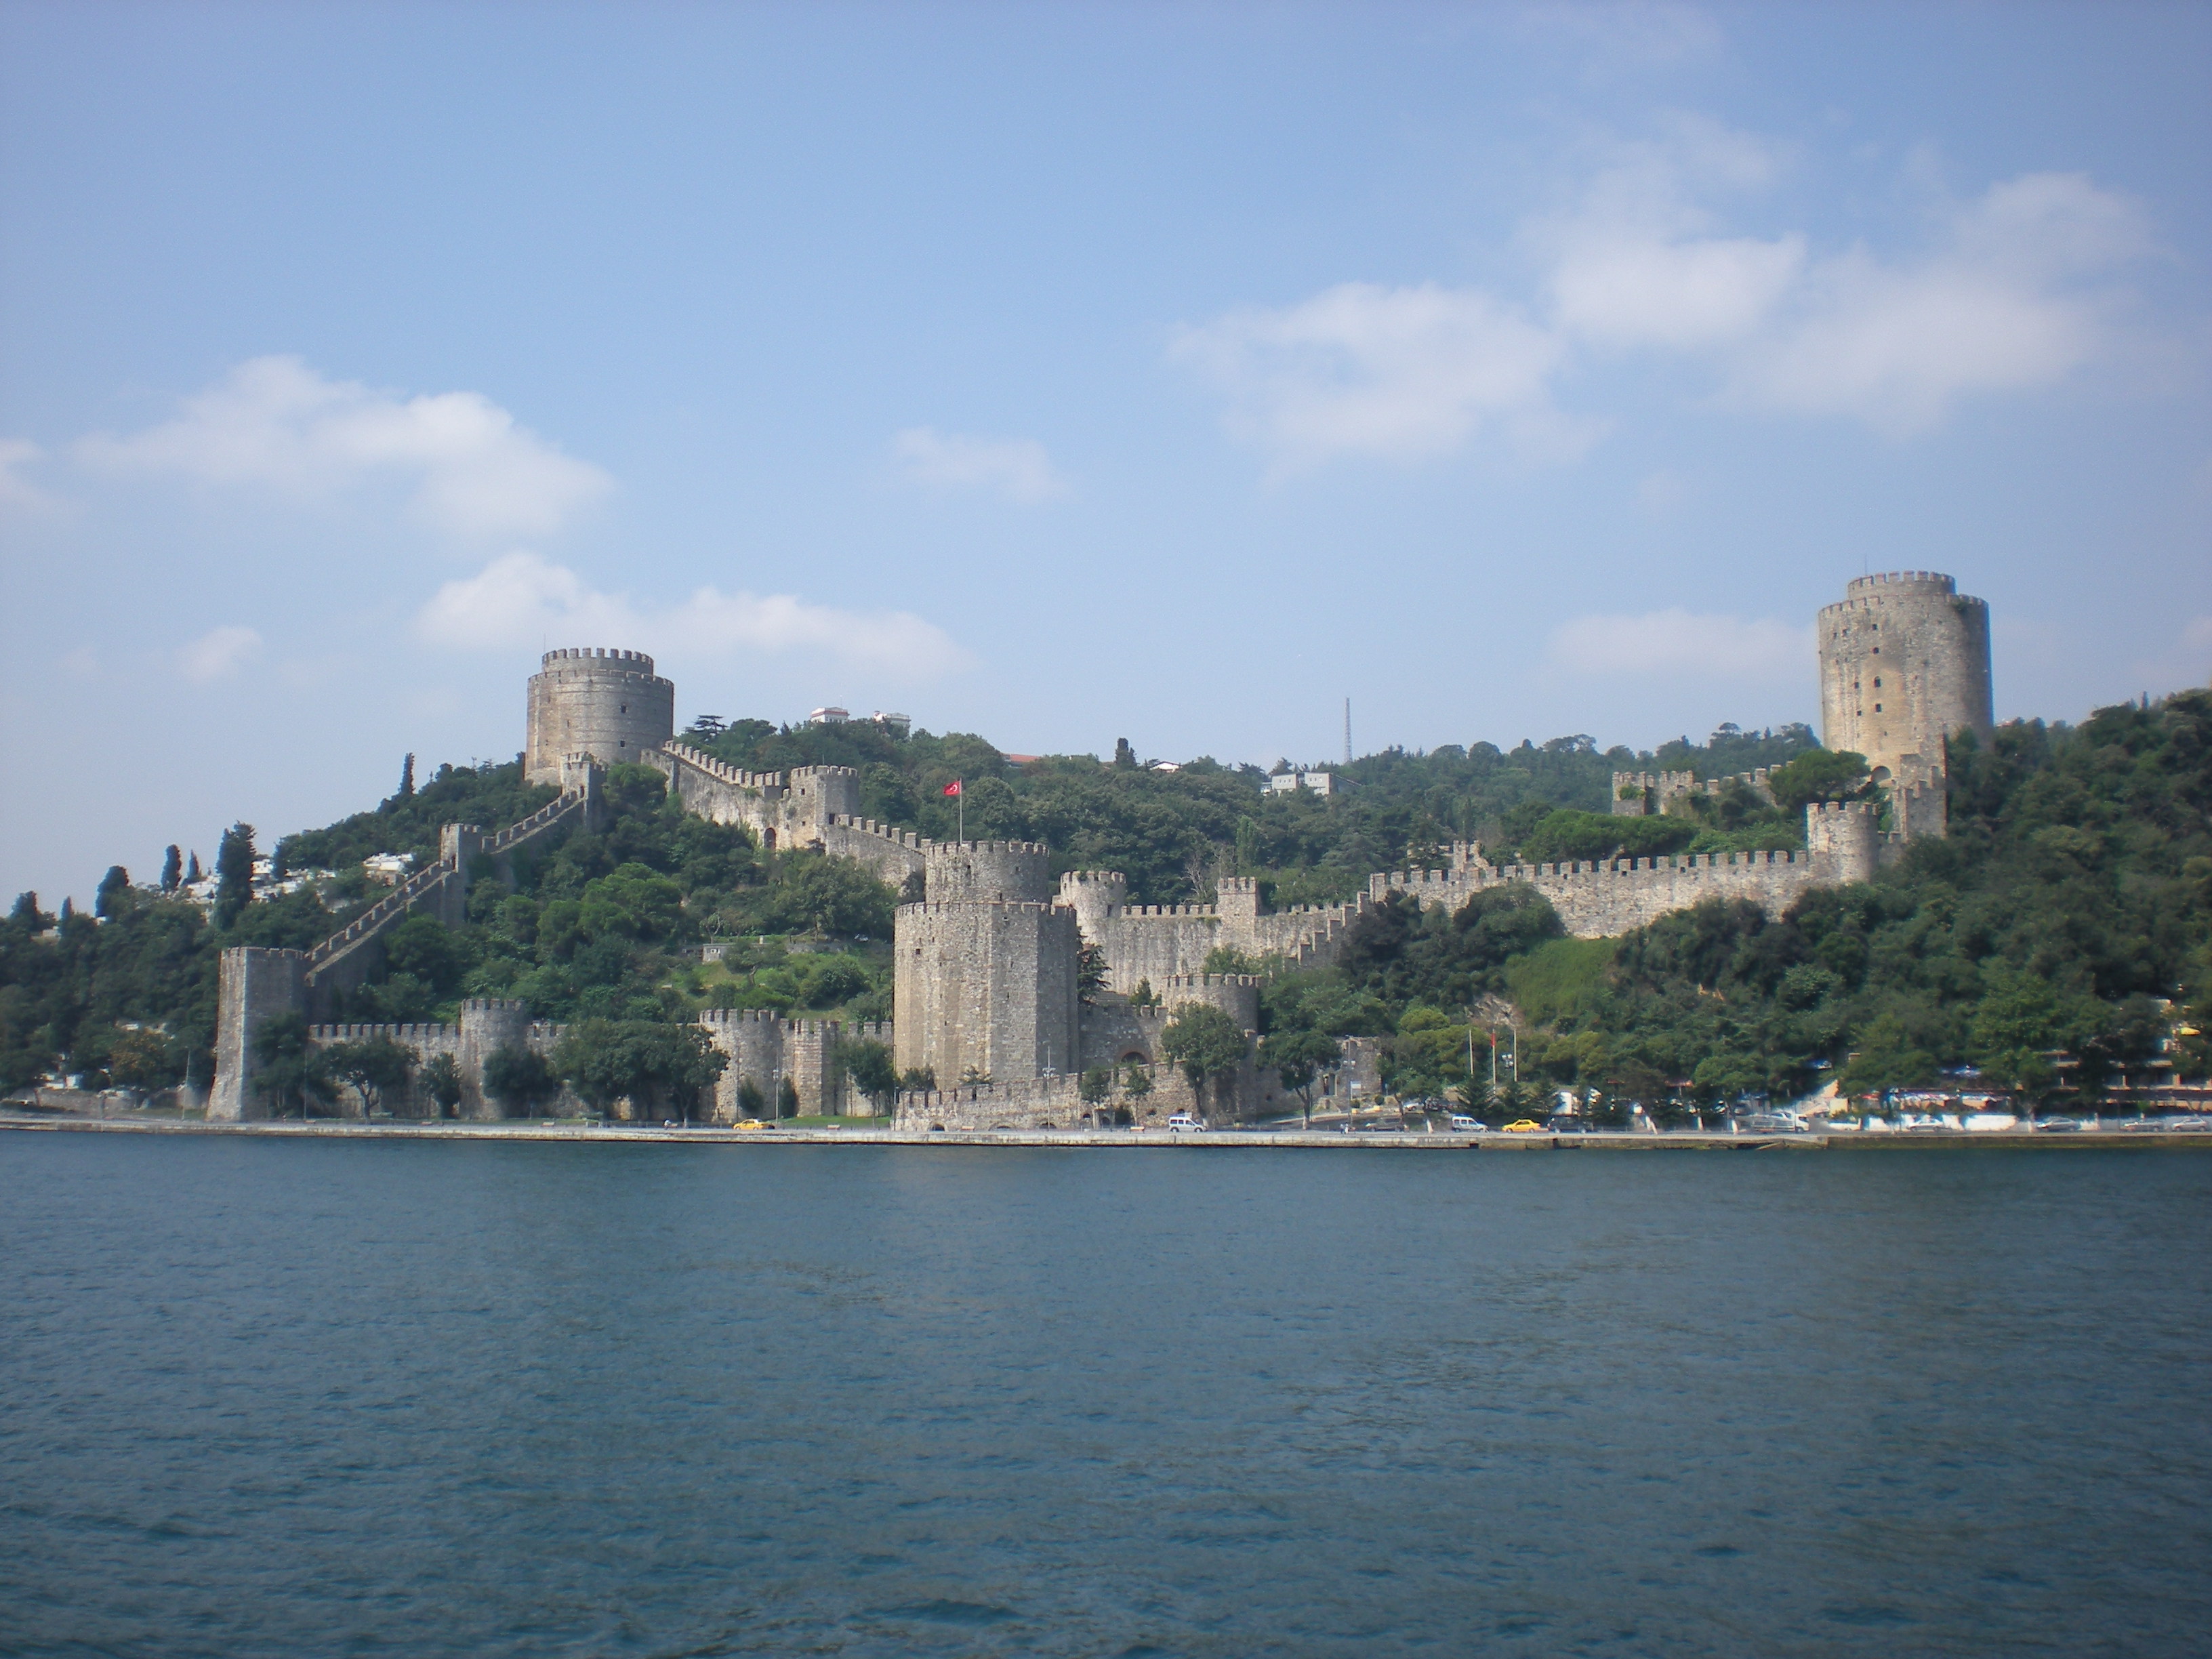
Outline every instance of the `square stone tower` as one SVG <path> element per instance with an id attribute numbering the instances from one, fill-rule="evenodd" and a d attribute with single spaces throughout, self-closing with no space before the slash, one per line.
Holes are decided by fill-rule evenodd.
<path id="1" fill-rule="evenodd" d="M 1074 910 L 1053 904 L 1048 851 L 1039 844 L 994 843 L 929 844 L 926 866 L 927 900 L 897 908 L 895 933 L 895 1062 L 902 1073 L 927 1067 L 943 1089 L 956 1087 L 967 1074 L 1007 1085 L 1075 1070 L 1079 1062 L 1078 919 Z"/>

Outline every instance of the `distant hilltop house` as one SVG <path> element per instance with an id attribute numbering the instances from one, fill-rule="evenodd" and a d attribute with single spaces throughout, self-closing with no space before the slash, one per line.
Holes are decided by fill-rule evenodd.
<path id="1" fill-rule="evenodd" d="M 748 1082 L 772 1098 L 788 1083 L 806 1112 L 838 1110 L 848 1087 L 834 1059 L 841 1037 L 860 1034 L 889 1044 L 902 1073 L 927 1069 L 948 1087 L 899 1097 L 897 1121 L 926 1127 L 1071 1127 L 1091 1118 L 1078 1083 L 1085 1068 L 1160 1060 L 1162 1033 L 1182 1007 L 1215 1006 L 1249 1036 L 1257 1029 L 1259 980 L 1203 970 L 1216 949 L 1304 966 L 1333 961 L 1351 924 L 1395 893 L 1454 909 L 1483 890 L 1521 883 L 1544 895 L 1574 935 L 1613 936 L 1710 897 L 1747 900 L 1778 914 L 1809 889 L 1866 879 L 1913 837 L 1945 832 L 1946 738 L 1964 729 L 1986 739 L 1992 731 L 1988 611 L 1943 574 L 1913 572 L 1863 577 L 1819 617 L 1824 743 L 1862 753 L 1891 793 L 1891 827 L 1869 801 L 1814 801 L 1806 808 L 1806 850 L 1498 866 L 1474 843 L 1454 845 L 1443 868 L 1376 872 L 1352 903 L 1265 912 L 1255 880 L 1224 878 L 1212 904 L 1133 904 L 1121 872 L 1054 872 L 1047 848 L 1023 842 L 939 842 L 860 817 L 858 772 L 832 765 L 757 773 L 734 767 L 675 737 L 674 689 L 642 653 L 590 647 L 547 652 L 526 692 L 526 778 L 561 792 L 539 812 L 492 836 L 464 823 L 446 826 L 437 862 L 404 875 L 385 899 L 313 951 L 235 947 L 222 953 L 214 1118 L 240 1119 L 265 1110 L 253 1079 L 253 1034 L 276 1012 L 304 1013 L 316 1043 L 361 1039 L 371 1030 L 329 1024 L 340 994 L 366 982 L 380 963 L 382 933 L 411 913 L 462 921 L 471 880 L 492 876 L 538 837 L 598 822 L 604 768 L 631 762 L 659 769 L 683 808 L 716 823 L 744 824 L 767 848 L 810 848 L 855 860 L 911 895 L 896 913 L 894 1021 L 860 1033 L 751 1012 L 702 1015 L 708 1037 L 729 1057 L 713 1113 L 729 1120 Z M 388 1028 L 395 1042 L 456 1058 L 466 1113 L 496 1115 L 481 1085 L 483 1061 L 501 1044 L 550 1050 L 561 1029 L 532 1021 L 520 1004 L 467 1004 L 458 1026 Z M 1252 1113 L 1282 1100 L 1276 1081 L 1250 1060 L 1206 1100 L 1164 1068 L 1152 1102 L 1157 1112 Z M 1687 794 L 1766 787 L 1763 773 L 1714 781 L 1667 773 L 1615 775 L 1613 810 L 1630 814 L 1664 811 Z M 1331 793 L 1341 782 L 1318 768 L 1274 778 L 1269 788 Z M 1102 955 L 1106 984 L 1086 1003 L 1079 993 L 1079 957 L 1086 944 Z M 826 724 L 850 717 L 827 707 L 813 716 Z"/>
<path id="2" fill-rule="evenodd" d="M 1273 775 L 1268 781 L 1268 787 L 1272 793 L 1288 793 L 1304 790 L 1325 797 L 1336 793 L 1342 786 L 1331 772 L 1320 769 L 1295 769 L 1291 771 Z"/>

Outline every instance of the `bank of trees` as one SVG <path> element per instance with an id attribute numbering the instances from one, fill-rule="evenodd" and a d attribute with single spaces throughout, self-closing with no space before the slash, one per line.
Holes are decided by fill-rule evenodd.
<path id="1" fill-rule="evenodd" d="M 2042 1098 L 2094 1102 L 2160 1057 L 2194 1077 L 2212 1065 L 2212 694 L 2189 691 L 2154 705 L 2103 709 L 2077 729 L 2025 723 L 2002 727 L 1986 749 L 1966 738 L 1954 745 L 1950 836 L 1921 842 L 1870 884 L 1810 892 L 1780 917 L 1744 902 L 1709 902 L 1613 941 L 1567 939 L 1534 892 L 1484 892 L 1454 917 L 1386 903 L 1351 929 L 1339 969 L 1279 976 L 1262 993 L 1270 1042 L 1301 1030 L 1385 1039 L 1390 1080 L 1407 1092 L 1436 1092 L 1486 1081 L 1491 1035 L 1517 1013 L 1519 1080 L 1662 1104 L 1805 1093 L 1833 1077 L 1850 1093 L 1962 1079 Z M 1851 781 L 1848 763 L 1826 763 L 1822 787 Z"/>

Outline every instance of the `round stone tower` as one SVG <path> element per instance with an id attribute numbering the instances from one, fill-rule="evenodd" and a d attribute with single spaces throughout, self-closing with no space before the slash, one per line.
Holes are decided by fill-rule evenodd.
<path id="1" fill-rule="evenodd" d="M 1958 594 L 1953 577 L 1929 572 L 1898 572 L 1867 576 L 1850 581 L 1845 599 L 1821 609 L 1818 621 L 1824 746 L 1864 755 L 1877 782 L 1943 775 L 1946 737 L 1965 727 L 1987 742 L 1993 730 L 1989 613 L 1985 601 Z"/>
<path id="2" fill-rule="evenodd" d="M 529 679 L 525 781 L 558 785 L 563 756 L 586 752 L 607 765 L 633 761 L 674 736 L 674 689 L 671 681 L 655 677 L 653 658 L 641 653 L 599 648 L 550 650 L 543 656 L 541 673 Z"/>

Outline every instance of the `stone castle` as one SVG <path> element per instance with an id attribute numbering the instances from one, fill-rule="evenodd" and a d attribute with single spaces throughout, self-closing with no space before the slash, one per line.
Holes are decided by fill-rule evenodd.
<path id="1" fill-rule="evenodd" d="M 1256 881 L 1224 878 L 1212 905 L 1132 905 L 1122 874 L 1099 870 L 1053 873 L 1048 848 L 1024 842 L 939 842 L 860 817 L 858 773 L 834 766 L 761 774 L 732 767 L 675 737 L 674 688 L 641 653 L 575 649 L 549 652 L 528 686 L 525 776 L 562 792 L 540 812 L 493 836 L 459 823 L 445 828 L 440 860 L 311 951 L 235 946 L 222 954 L 213 1118 L 239 1120 L 266 1112 L 254 1079 L 253 1033 L 280 1012 L 304 1013 L 318 1046 L 384 1033 L 426 1058 L 451 1054 L 462 1075 L 464 1115 L 498 1115 L 482 1088 L 483 1061 L 502 1045 L 549 1051 L 562 1032 L 508 1001 L 469 1001 L 456 1025 L 357 1027 L 327 1023 L 338 996 L 374 975 L 386 929 L 413 913 L 459 922 L 471 881 L 512 880 L 512 855 L 542 836 L 598 821 L 604 767 L 629 762 L 658 769 L 685 809 L 717 823 L 744 825 L 767 849 L 811 849 L 856 860 L 908 896 L 896 912 L 893 1022 L 855 1030 L 750 1011 L 708 1011 L 699 1023 L 727 1059 L 711 1115 L 732 1121 L 748 1083 L 767 1101 L 795 1097 L 803 1113 L 837 1113 L 854 1103 L 836 1051 L 847 1037 L 884 1041 L 902 1073 L 927 1069 L 941 1087 L 899 1096 L 896 1121 L 916 1127 L 1073 1127 L 1090 1121 L 1078 1084 L 1086 1067 L 1160 1060 L 1162 1033 L 1181 1007 L 1207 1003 L 1256 1032 L 1259 980 L 1204 971 L 1216 949 L 1297 966 L 1333 961 L 1352 922 L 1394 892 L 1453 909 L 1485 889 L 1523 883 L 1544 895 L 1576 936 L 1614 936 L 1711 897 L 1749 900 L 1778 915 L 1809 888 L 1865 880 L 1912 839 L 1945 830 L 1946 740 L 1964 729 L 1987 741 L 1992 729 L 1988 609 L 1943 575 L 1913 571 L 1854 580 L 1818 625 L 1824 745 L 1863 753 L 1891 799 L 1887 829 L 1870 801 L 1814 802 L 1807 806 L 1805 851 L 1516 866 L 1491 864 L 1479 843 L 1455 843 L 1444 868 L 1377 872 L 1352 902 L 1263 913 Z M 1689 797 L 1741 788 L 1772 800 L 1764 771 L 1722 781 L 1664 773 L 1613 775 L 1613 811 L 1629 815 L 1685 810 Z M 1249 1113 L 1284 1103 L 1254 1051 L 1240 1074 L 1204 1101 L 1164 1066 L 1149 1110 Z M 1087 942 L 1103 958 L 1105 988 L 1086 1002 L 1079 993 L 1079 954 Z"/>

